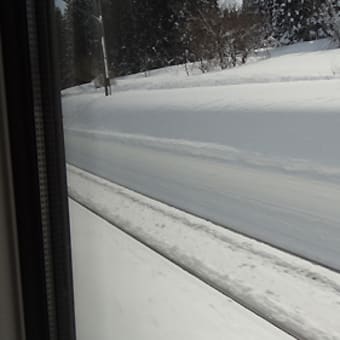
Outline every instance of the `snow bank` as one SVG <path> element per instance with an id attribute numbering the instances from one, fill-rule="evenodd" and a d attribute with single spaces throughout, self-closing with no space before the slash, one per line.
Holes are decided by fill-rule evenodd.
<path id="1" fill-rule="evenodd" d="M 77 335 L 82 340 L 128 340 L 223 340 L 227 339 L 240 340 L 252 339 L 257 340 L 292 339 L 268 323 L 190 275 L 138 242 L 129 237 L 102 219 L 70 200 L 71 228 Z"/>
<path id="2" fill-rule="evenodd" d="M 220 161 L 226 163 L 235 164 L 252 168 L 269 170 L 294 175 L 298 175 L 315 179 L 320 179 L 340 183 L 340 167 L 328 166 L 303 159 L 275 157 L 270 157 L 258 152 L 252 152 L 220 144 L 199 142 L 180 139 L 159 138 L 135 134 L 129 134 L 109 131 L 88 130 L 86 129 L 66 128 L 65 132 L 67 136 L 72 135 L 84 136 L 93 141 L 99 139 L 106 139 L 115 143 L 139 147 L 144 147 L 150 149 L 209 160 Z"/>
<path id="3" fill-rule="evenodd" d="M 205 221 L 123 188 L 73 167 L 68 167 L 68 175 L 70 196 L 96 212 L 107 220 L 139 238 L 205 280 L 211 282 L 215 287 L 236 299 L 274 323 L 288 330 L 299 339 L 340 339 L 340 275 L 321 267 L 282 252 L 258 242 L 239 235 Z"/>

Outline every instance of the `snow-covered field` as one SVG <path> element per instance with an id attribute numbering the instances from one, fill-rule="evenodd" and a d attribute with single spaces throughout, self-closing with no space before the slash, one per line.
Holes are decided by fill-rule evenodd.
<path id="1" fill-rule="evenodd" d="M 73 167 L 68 167 L 69 192 L 71 197 L 107 220 L 169 258 L 216 288 L 292 334 L 299 339 L 340 339 L 340 275 L 329 270 L 270 247 L 158 202 Z M 241 308 L 179 270 L 174 266 L 145 250 L 134 241 L 129 240 L 113 227 L 72 203 L 71 208 L 77 320 L 81 339 L 109 339 L 114 338 L 137 339 L 279 339 L 283 334 L 273 333 L 274 329 L 252 316 Z M 123 337 L 117 336 L 120 332 L 127 335 Z"/>
<path id="2" fill-rule="evenodd" d="M 103 340 L 208 340 L 223 340 L 227 339 L 238 340 L 292 339 L 284 333 L 182 270 L 149 249 L 124 234 L 97 216 L 70 200 L 75 293 L 76 322 L 78 338 L 84 340 L 98 339 Z"/>
<path id="3" fill-rule="evenodd" d="M 329 39 L 271 50 L 271 58 L 264 59 L 263 51 L 247 65 L 233 69 L 201 75 L 196 72 L 188 78 L 182 66 L 152 71 L 147 79 L 141 74 L 118 79 L 111 97 L 104 97 L 101 90 L 95 90 L 90 84 L 63 91 L 63 102 L 67 158 L 70 163 L 165 202 L 336 269 L 340 271 L 340 132 L 340 49 L 332 49 Z"/>
<path id="4" fill-rule="evenodd" d="M 188 78 L 184 65 L 174 66 L 150 71 L 147 78 L 143 73 L 115 79 L 114 91 L 138 90 L 147 89 L 160 89 L 215 86 L 220 86 L 238 84 L 261 83 L 290 81 L 317 80 L 326 80 L 336 78 L 340 78 L 340 54 L 339 49 L 331 48 L 335 45 L 327 39 L 322 40 L 296 44 L 267 51 L 260 51 L 255 55 L 249 58 L 248 65 L 222 71 L 217 71 L 205 74 L 202 74 L 197 65 L 187 65 L 190 75 Z M 63 91 L 63 95 L 73 95 L 92 92 L 102 93 L 102 89 L 95 89 L 92 83 L 75 87 Z"/>

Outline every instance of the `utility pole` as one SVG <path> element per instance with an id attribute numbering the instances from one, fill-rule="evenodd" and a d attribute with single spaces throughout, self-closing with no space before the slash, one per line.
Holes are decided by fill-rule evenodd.
<path id="1" fill-rule="evenodd" d="M 98 15 L 99 16 L 95 18 L 98 20 L 100 27 L 100 31 L 101 39 L 100 37 L 101 43 L 103 56 L 104 68 L 104 78 L 105 96 L 111 95 L 112 94 L 110 81 L 109 74 L 108 62 L 106 45 L 105 40 L 105 35 L 103 19 L 102 11 L 101 0 L 97 0 Z"/>

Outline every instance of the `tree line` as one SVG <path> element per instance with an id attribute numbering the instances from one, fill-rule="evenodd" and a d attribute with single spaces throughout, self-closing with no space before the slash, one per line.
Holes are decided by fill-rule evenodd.
<path id="1" fill-rule="evenodd" d="M 242 7 L 231 6 L 225 7 L 219 6 L 217 0 L 101 0 L 110 72 L 113 77 L 143 72 L 147 75 L 148 70 L 171 65 L 197 63 L 202 72 L 208 72 L 210 68 L 217 65 L 223 69 L 245 63 L 249 55 L 258 48 L 330 37 L 340 42 L 340 0 L 244 0 Z M 100 28 L 98 24 L 98 0 L 65 0 L 66 6 L 63 12 L 56 7 L 56 21 L 62 88 L 88 82 L 96 78 L 99 83 L 103 72 L 103 61 L 100 43 Z"/>
<path id="2" fill-rule="evenodd" d="M 305 41 L 314 40 L 327 37 L 332 37 L 338 41 L 340 30 L 340 0 L 243 0 L 243 7 L 250 11 L 258 14 L 263 17 L 268 36 L 274 39 L 281 44 L 289 44 L 300 41 Z"/>

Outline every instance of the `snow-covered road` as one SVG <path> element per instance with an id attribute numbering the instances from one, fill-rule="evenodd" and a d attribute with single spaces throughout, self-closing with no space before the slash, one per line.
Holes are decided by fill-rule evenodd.
<path id="1" fill-rule="evenodd" d="M 115 182 L 121 184 L 188 211 L 290 251 L 340 270 L 340 211 L 339 207 L 340 193 L 340 185 L 330 182 L 290 175 L 286 173 L 241 166 L 202 157 L 197 157 L 140 146 L 121 143 L 94 133 L 85 134 L 66 131 L 67 158 L 70 163 Z"/>

